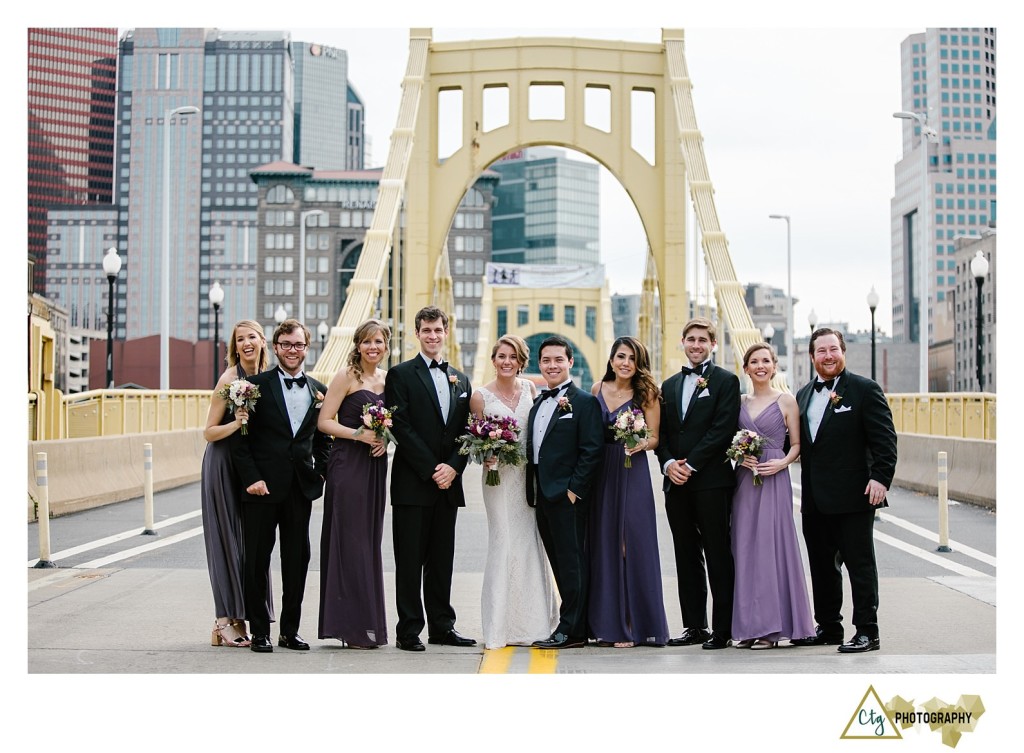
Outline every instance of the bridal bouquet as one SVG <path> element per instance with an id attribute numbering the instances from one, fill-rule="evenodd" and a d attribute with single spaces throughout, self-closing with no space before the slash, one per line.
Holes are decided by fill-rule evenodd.
<path id="1" fill-rule="evenodd" d="M 390 442 L 398 444 L 391 430 L 393 423 L 392 416 L 397 407 L 386 408 L 382 400 L 373 403 L 364 404 L 362 408 L 362 425 L 355 432 L 353 436 L 357 436 L 368 429 L 373 432 L 378 439 L 383 441 L 386 445 Z"/>
<path id="2" fill-rule="evenodd" d="M 753 456 L 759 458 L 764 448 L 765 438 L 751 430 L 741 429 L 734 436 L 730 447 L 726 452 L 727 458 L 739 463 L 743 461 L 744 456 Z M 753 472 L 753 486 L 763 486 L 763 480 L 756 469 Z"/>
<path id="3" fill-rule="evenodd" d="M 493 457 L 497 458 L 499 464 L 517 466 L 526 459 L 519 443 L 521 428 L 517 419 L 511 416 L 486 415 L 482 418 L 470 417 L 466 427 L 467 433 L 457 439 L 463 444 L 459 450 L 459 455 L 468 455 L 473 462 L 482 463 Z M 496 467 L 487 471 L 486 486 L 500 486 L 500 476 Z"/>
<path id="4" fill-rule="evenodd" d="M 250 412 L 254 412 L 256 401 L 261 396 L 258 386 L 245 379 L 236 379 L 218 391 L 217 395 L 226 401 L 229 406 L 234 406 L 233 411 L 243 407 Z M 248 431 L 247 426 L 247 419 L 243 419 L 241 430 L 241 434 L 246 435 Z"/>
<path id="5" fill-rule="evenodd" d="M 611 426 L 616 441 L 621 441 L 626 448 L 635 448 L 642 440 L 646 440 L 650 433 L 642 410 L 632 406 L 630 409 L 620 412 Z M 631 455 L 626 454 L 624 468 L 631 468 Z"/>

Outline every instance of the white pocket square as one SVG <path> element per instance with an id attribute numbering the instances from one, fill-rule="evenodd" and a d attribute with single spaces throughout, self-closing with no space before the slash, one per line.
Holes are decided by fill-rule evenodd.
<path id="1" fill-rule="evenodd" d="M 573 417 L 573 413 L 568 413 L 559 417 L 559 421 L 560 420 L 568 419 Z"/>
<path id="2" fill-rule="evenodd" d="M 467 396 L 467 392 L 464 392 L 458 396 L 459 398 L 459 399 L 463 398 Z"/>
<path id="3" fill-rule="evenodd" d="M 850 406 L 844 406 L 834 409 L 834 413 L 841 413 L 850 411 L 853 408 Z"/>
<path id="4" fill-rule="evenodd" d="M 706 391 L 705 391 L 698 395 L 698 399 L 702 399 L 708 397 L 710 397 L 710 392 Z"/>

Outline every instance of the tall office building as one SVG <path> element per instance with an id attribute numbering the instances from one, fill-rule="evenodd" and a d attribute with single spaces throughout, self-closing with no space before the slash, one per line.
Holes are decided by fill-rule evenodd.
<path id="1" fill-rule="evenodd" d="M 599 264 L 599 169 L 597 164 L 570 159 L 563 150 L 546 147 L 534 147 L 511 153 L 489 167 L 501 175 L 501 180 L 495 192 L 493 254 L 495 262 L 538 264 Z"/>
<path id="2" fill-rule="evenodd" d="M 113 196 L 114 126 L 114 101 L 116 74 L 117 30 L 113 28 L 29 28 L 27 50 L 28 136 L 28 258 L 33 267 L 31 290 L 42 295 L 47 294 L 47 208 L 52 205 L 110 204 Z"/>
<path id="3" fill-rule="evenodd" d="M 893 333 L 895 342 L 920 342 L 918 307 L 922 254 L 928 254 L 930 312 L 942 306 L 957 284 L 956 238 L 980 235 L 994 219 L 997 192 L 996 127 L 996 30 L 992 28 L 937 28 L 909 36 L 901 45 L 902 111 L 926 114 L 928 126 L 936 131 L 937 142 L 922 144 L 921 128 L 915 119 L 902 119 L 903 155 L 895 169 L 895 194 L 891 201 Z M 921 148 L 928 149 L 926 172 Z M 926 213 L 921 210 L 926 197 Z"/>
<path id="4" fill-rule="evenodd" d="M 350 113 L 350 88 L 348 84 L 348 57 L 344 50 L 314 43 L 294 42 L 293 47 L 295 70 L 295 117 L 293 163 L 321 170 L 362 169 L 361 159 L 350 165 L 349 135 Z M 361 130 L 361 110 L 356 120 Z"/>

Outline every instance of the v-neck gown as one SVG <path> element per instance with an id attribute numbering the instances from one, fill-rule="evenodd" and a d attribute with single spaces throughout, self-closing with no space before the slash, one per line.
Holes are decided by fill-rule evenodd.
<path id="1" fill-rule="evenodd" d="M 789 469 L 763 478 L 763 486 L 754 486 L 752 470 L 737 465 L 737 485 L 733 500 L 731 534 L 735 568 L 732 638 L 737 641 L 751 639 L 780 640 L 813 636 L 815 632 L 794 520 L 792 487 Z M 753 430 L 766 439 L 761 461 L 785 457 L 782 449 L 787 432 L 784 416 L 777 400 L 754 418 L 750 416 L 746 402 L 740 407 L 739 428 Z"/>
<path id="2" fill-rule="evenodd" d="M 325 487 L 323 523 L 321 537 L 320 608 L 318 638 L 334 638 L 361 647 L 387 645 L 387 634 L 381 547 L 386 503 L 387 455 L 372 457 L 368 444 L 359 441 L 335 439 L 328 462 Z M 338 422 L 345 426 L 354 427 L 362 425 L 362 406 L 382 398 L 382 394 L 366 389 L 360 389 L 346 396 L 339 407 Z"/>
<path id="3" fill-rule="evenodd" d="M 632 455 L 631 468 L 624 467 L 625 457 L 622 444 L 615 441 L 611 426 L 620 412 L 631 408 L 630 401 L 611 412 L 599 392 L 598 396 L 605 428 L 605 448 L 602 467 L 591 502 L 589 522 L 590 572 L 590 590 L 588 612 L 589 627 L 594 639 L 605 642 L 632 642 L 638 645 L 664 646 L 669 638 L 657 537 L 655 503 L 647 451 Z"/>

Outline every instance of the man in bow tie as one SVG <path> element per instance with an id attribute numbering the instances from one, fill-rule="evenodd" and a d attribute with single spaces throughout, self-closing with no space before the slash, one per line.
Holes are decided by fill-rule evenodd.
<path id="1" fill-rule="evenodd" d="M 426 625 L 429 643 L 464 647 L 476 645 L 474 639 L 462 636 L 455 629 L 456 614 L 450 599 L 457 513 L 465 504 L 461 475 L 469 458 L 459 454 L 458 438 L 466 428 L 472 390 L 468 377 L 441 359 L 450 324 L 446 313 L 434 305 L 421 309 L 415 316 L 415 335 L 420 344 L 420 353 L 387 371 L 384 403 L 395 406 L 392 430 L 397 442 L 391 470 L 391 495 L 398 622 L 396 628 L 397 647 L 407 651 L 425 651 L 419 635 Z"/>
<path id="2" fill-rule="evenodd" d="M 796 394 L 801 416 L 801 518 L 812 583 L 816 636 L 790 641 L 799 646 L 837 645 L 840 653 L 861 653 L 880 649 L 877 619 L 878 581 L 873 542 L 874 511 L 880 506 L 887 506 L 886 494 L 894 476 L 897 457 L 897 441 L 891 412 L 881 387 L 875 382 L 845 369 L 846 344 L 841 332 L 824 327 L 811 334 L 810 351 L 817 376 Z M 854 638 L 845 643 L 841 612 L 843 601 L 841 564 L 845 564 L 850 579 L 853 602 Z"/>
<path id="3" fill-rule="evenodd" d="M 669 639 L 669 646 L 701 645 L 705 649 L 718 649 L 730 646 L 734 581 L 734 569 L 730 533 L 732 497 L 736 475 L 725 454 L 738 427 L 740 402 L 739 377 L 711 363 L 711 353 L 716 344 L 715 324 L 704 318 L 694 318 L 683 327 L 682 342 L 688 363 L 681 371 L 666 379 L 662 386 L 661 437 L 656 453 L 663 469 L 666 511 L 673 538 L 679 594 L 684 630 L 680 637 Z M 712 632 L 707 629 L 707 595 L 709 582 L 712 595 Z"/>
<path id="4" fill-rule="evenodd" d="M 310 339 L 310 331 L 296 319 L 286 319 L 275 330 L 272 340 L 279 367 L 246 378 L 258 386 L 261 396 L 250 413 L 248 434 L 233 433 L 231 449 L 234 464 L 246 493 L 241 503 L 244 541 L 243 586 L 246 613 L 253 635 L 251 650 L 258 652 L 272 652 L 267 576 L 279 528 L 281 544 L 282 605 L 278 646 L 296 650 L 309 650 L 309 645 L 297 634 L 310 555 L 309 524 L 313 500 L 322 495 L 331 438 L 317 430 L 319 408 L 327 389 L 323 384 L 303 374 L 302 368 Z"/>

